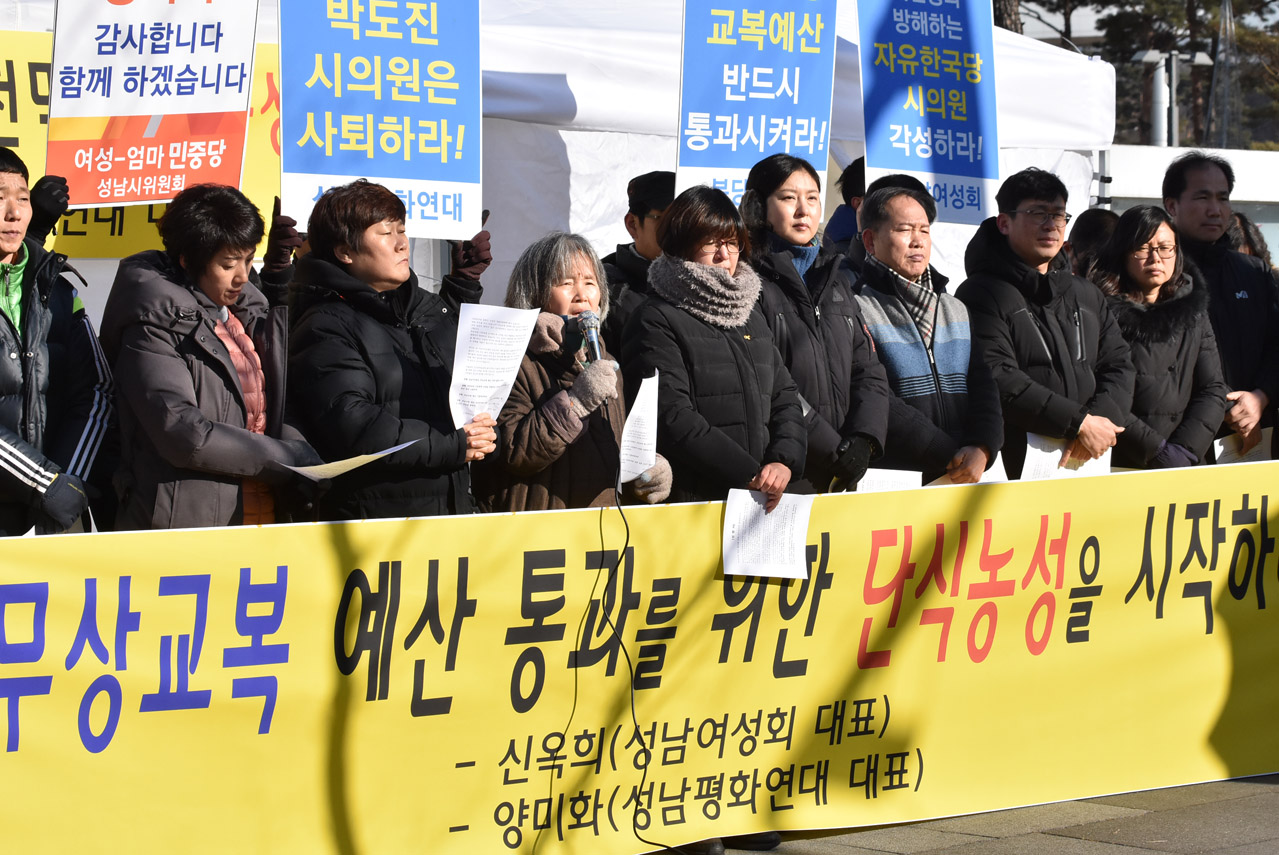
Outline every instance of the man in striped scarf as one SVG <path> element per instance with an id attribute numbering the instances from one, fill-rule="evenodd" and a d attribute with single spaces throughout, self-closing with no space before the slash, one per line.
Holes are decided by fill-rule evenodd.
<path id="1" fill-rule="evenodd" d="M 866 259 L 856 299 L 893 391 L 885 452 L 879 466 L 922 471 L 927 482 L 945 473 L 953 483 L 977 482 L 1002 444 L 1003 434 L 998 392 L 990 374 L 972 344 L 967 311 L 962 303 L 943 292 L 946 279 L 931 267 L 931 226 L 936 214 L 935 202 L 923 189 L 888 185 L 866 195 L 859 211 Z"/>

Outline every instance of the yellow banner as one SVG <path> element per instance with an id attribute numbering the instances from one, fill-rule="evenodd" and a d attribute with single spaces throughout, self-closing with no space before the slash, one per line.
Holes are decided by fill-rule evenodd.
<path id="1" fill-rule="evenodd" d="M 0 77 L 0 144 L 14 148 L 28 167 L 33 182 L 45 173 L 52 47 L 52 33 L 0 30 Z M 254 60 L 254 73 L 244 170 L 239 186 L 259 208 L 269 228 L 274 196 L 279 195 L 280 181 L 278 45 L 258 43 Z M 68 212 L 46 244 L 74 258 L 120 258 L 160 246 L 155 224 L 167 206 L 164 204 L 89 208 Z"/>
<path id="2" fill-rule="evenodd" d="M 890 823 L 1279 770 L 1277 681 L 1275 514 L 1262 487 L 1279 476 L 1279 463 L 1072 480 L 817 498 L 809 531 L 809 579 L 724 578 L 720 564 L 721 504 L 627 508 L 625 525 L 617 510 L 6 540 L 0 552 L 0 705 L 7 713 L 0 793 L 7 851 L 255 852 L 628 853 L 729 833 Z"/>

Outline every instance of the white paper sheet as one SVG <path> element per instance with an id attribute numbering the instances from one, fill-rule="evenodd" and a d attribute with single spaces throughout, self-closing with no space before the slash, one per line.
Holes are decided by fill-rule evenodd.
<path id="1" fill-rule="evenodd" d="M 1216 464 L 1221 465 L 1239 463 L 1264 462 L 1271 459 L 1272 437 L 1273 429 L 1268 427 L 1262 429 L 1262 437 L 1259 443 L 1246 454 L 1241 454 L 1242 441 L 1237 434 L 1232 434 L 1214 441 L 1213 445 L 1216 455 Z"/>
<path id="2" fill-rule="evenodd" d="M 1020 480 L 1025 481 L 1106 475 L 1110 473 L 1110 462 L 1113 449 L 1108 449 L 1101 457 L 1081 462 L 1073 459 L 1064 466 L 1060 466 L 1061 456 L 1071 441 L 1030 433 L 1027 437 L 1027 453 Z"/>
<path id="3" fill-rule="evenodd" d="M 464 304 L 460 310 L 452 381 L 449 393 L 450 410 L 456 427 L 462 427 L 480 413 L 488 413 L 496 419 L 508 397 L 529 342 L 539 312 L 535 310 L 522 310 L 490 305 Z"/>
<path id="4" fill-rule="evenodd" d="M 780 578 L 807 579 L 808 573 L 806 550 L 807 533 L 814 495 L 783 495 L 777 507 L 769 514 L 764 513 L 764 495 L 758 491 L 733 489 L 727 496 L 722 538 L 725 575 L 750 575 Z"/>
<path id="5" fill-rule="evenodd" d="M 994 462 L 982 475 L 978 483 L 1003 483 L 1008 481 L 1001 453 L 997 453 Z M 925 486 L 937 486 L 954 485 L 948 472 Z"/>
<path id="6" fill-rule="evenodd" d="M 413 440 L 378 452 L 353 457 L 342 460 L 302 467 L 284 466 L 286 468 L 314 481 L 336 478 L 341 475 L 381 458 L 409 447 L 420 440 Z"/>
<path id="7" fill-rule="evenodd" d="M 856 492 L 861 493 L 883 492 L 916 489 L 922 487 L 922 472 L 917 471 L 869 468 L 857 485 Z"/>
<path id="8" fill-rule="evenodd" d="M 658 372 L 654 371 L 654 376 L 643 380 L 625 421 L 620 448 L 620 483 L 624 484 L 633 480 L 656 463 L 657 414 L 658 398 Z"/>

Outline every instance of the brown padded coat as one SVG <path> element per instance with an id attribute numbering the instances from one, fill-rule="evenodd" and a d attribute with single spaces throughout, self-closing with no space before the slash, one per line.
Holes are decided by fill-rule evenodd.
<path id="1" fill-rule="evenodd" d="M 526 353 L 510 395 L 498 419 L 498 451 L 472 467 L 472 481 L 477 499 L 483 511 L 516 511 L 595 507 L 615 504 L 613 489 L 617 477 L 624 412 L 620 370 L 617 375 L 618 394 L 582 420 L 572 411 L 567 394 L 581 370 L 580 351 L 567 353 L 562 350 L 552 353 Z"/>

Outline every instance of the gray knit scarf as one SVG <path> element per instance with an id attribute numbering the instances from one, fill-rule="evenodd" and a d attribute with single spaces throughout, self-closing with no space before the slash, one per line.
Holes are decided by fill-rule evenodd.
<path id="1" fill-rule="evenodd" d="M 744 260 L 739 260 L 735 273 L 731 276 L 723 268 L 680 259 L 664 253 L 649 267 L 649 284 L 654 292 L 669 302 L 707 323 L 722 329 L 734 329 L 745 325 L 756 302 L 761 288 L 760 278 Z"/>

